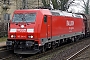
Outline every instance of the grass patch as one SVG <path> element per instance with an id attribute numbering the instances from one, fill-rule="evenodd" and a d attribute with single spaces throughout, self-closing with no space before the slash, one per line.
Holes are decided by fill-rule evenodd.
<path id="1" fill-rule="evenodd" d="M 6 41 L 7 39 L 7 37 L 2 37 L 1 39 L 0 37 L 0 42 Z"/>

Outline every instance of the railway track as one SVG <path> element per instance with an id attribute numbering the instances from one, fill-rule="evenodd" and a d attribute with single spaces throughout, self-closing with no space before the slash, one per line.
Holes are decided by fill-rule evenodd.
<path id="1" fill-rule="evenodd" d="M 4 58 L 5 57 L 10 55 L 12 51 L 7 50 L 6 47 L 7 46 L 4 46 L 0 47 L 0 59 Z"/>
<path id="2" fill-rule="evenodd" d="M 81 46 L 77 47 L 77 48 L 81 47 L 80 50 L 82 47 L 81 48 L 82 45 L 82 44 L 86 46 L 87 45 L 90 43 L 89 39 L 90 39 L 90 38 L 88 38 L 81 40 L 77 42 L 66 44 L 61 46 L 54 49 L 49 50 L 44 53 L 32 55 L 22 55 L 14 54 L 12 50 L 12 53 L 11 51 L 7 51 L 6 54 L 0 52 L 0 59 L 5 60 L 13 60 L 11 59 L 16 60 L 43 60 L 41 59 L 46 60 L 66 60 L 67 58 L 67 60 L 71 59 L 69 60 L 74 59 L 69 57 L 72 56 L 73 52 L 72 54 L 73 50 L 72 52 L 70 52 L 70 48 L 72 51 L 72 48 L 75 52 L 74 52 L 74 53 L 79 50 L 78 48 L 76 51 L 75 50 L 73 47 L 74 47 L 81 44 Z M 8 55 L 6 56 L 1 57 L 1 54 Z M 85 42 L 87 43 L 84 43 Z M 7 52 L 8 52 L 8 53 L 7 54 Z M 69 54 L 69 55 L 68 56 L 68 54 Z M 49 57 L 46 57 L 47 56 Z"/>
<path id="3" fill-rule="evenodd" d="M 7 47 L 5 46 L 1 46 L 0 49 L 0 60 L 4 60 L 8 58 L 11 58 L 11 55 L 13 55 L 13 51 L 11 51 L 7 50 Z"/>
<path id="4" fill-rule="evenodd" d="M 6 46 L 1 46 L 0 48 L 0 52 L 2 50 L 6 50 Z"/>
<path id="5" fill-rule="evenodd" d="M 81 52 L 83 52 L 90 47 L 90 44 L 86 46 L 85 47 L 74 54 L 67 59 L 68 60 L 72 60 L 78 56 Z"/>
<path id="6" fill-rule="evenodd" d="M 20 57 L 19 55 L 16 54 L 14 54 L 12 50 L 7 50 L 7 47 L 5 46 L 0 47 L 0 60 L 12 60 L 12 58 L 14 58 L 15 57 L 15 60 L 16 60 L 16 57 L 17 59 L 21 60 L 19 59 Z M 13 60 L 14 60 L 14 59 Z"/>

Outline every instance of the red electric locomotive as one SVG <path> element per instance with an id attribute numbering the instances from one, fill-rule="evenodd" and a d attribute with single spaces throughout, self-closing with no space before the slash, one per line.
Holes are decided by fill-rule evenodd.
<path id="1" fill-rule="evenodd" d="M 7 49 L 13 49 L 14 51 L 14 53 L 23 54 L 36 54 L 38 52 L 43 51 L 43 52 L 48 48 L 53 48 L 57 45 L 58 46 L 62 43 L 67 41 L 68 39 L 74 41 L 75 41 L 75 39 L 79 37 L 83 37 L 85 34 L 85 27 L 84 25 L 82 16 L 80 15 L 69 13 L 63 11 L 57 10 L 39 9 L 26 9 L 24 10 L 18 10 L 14 11 L 14 13 L 11 21 L 10 22 L 9 28 L 8 31 L 8 38 L 6 43 L 7 47 Z"/>

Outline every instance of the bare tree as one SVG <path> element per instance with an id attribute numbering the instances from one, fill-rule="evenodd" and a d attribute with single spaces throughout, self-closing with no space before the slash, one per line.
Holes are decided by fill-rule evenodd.
<path id="1" fill-rule="evenodd" d="M 73 2 L 70 7 L 72 6 L 77 7 L 77 8 L 79 11 L 77 12 L 82 13 L 89 14 L 89 9 L 90 11 L 89 5 L 90 7 L 89 3 L 90 5 L 90 0 L 81 0 L 77 1 L 79 0 L 73 0 L 78 2 Z M 72 12 L 74 8 L 72 8 L 71 10 Z M 80 9 L 81 10 L 79 10 L 79 9 Z"/>
<path id="2" fill-rule="evenodd" d="M 82 0 L 84 4 L 84 6 L 81 6 L 84 8 L 84 12 L 85 14 L 89 14 L 89 10 L 90 10 L 89 8 L 90 0 L 87 0 L 85 3 L 85 0 Z"/>
<path id="3" fill-rule="evenodd" d="M 44 8 L 49 8 L 50 6 L 50 0 L 42 0 L 42 2 L 44 6 Z"/>
<path id="4" fill-rule="evenodd" d="M 70 9 L 69 8 L 72 4 L 72 2 L 73 4 L 75 0 L 69 0 L 67 4 L 66 5 L 66 10 Z"/>
<path id="5" fill-rule="evenodd" d="M 45 8 L 46 7 L 50 7 L 50 5 L 51 3 L 49 2 L 52 2 L 53 8 L 56 9 L 60 9 L 64 11 L 68 9 L 71 4 L 72 4 L 74 0 L 69 0 L 71 1 L 67 0 L 42 0 L 42 2 Z M 47 4 L 47 2 L 48 2 L 48 3 Z"/>

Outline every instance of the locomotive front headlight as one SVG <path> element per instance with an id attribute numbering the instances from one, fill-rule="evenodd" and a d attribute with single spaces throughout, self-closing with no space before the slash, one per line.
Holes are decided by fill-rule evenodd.
<path id="1" fill-rule="evenodd" d="M 32 34 L 31 37 L 32 38 L 33 38 Z"/>
<path id="2" fill-rule="evenodd" d="M 31 35 L 29 35 L 28 38 L 33 38 L 33 36 Z"/>
<path id="3" fill-rule="evenodd" d="M 11 39 L 12 38 L 15 36 L 11 35 Z"/>
<path id="4" fill-rule="evenodd" d="M 14 35 L 9 36 L 12 38 L 13 38 L 17 37 Z"/>

